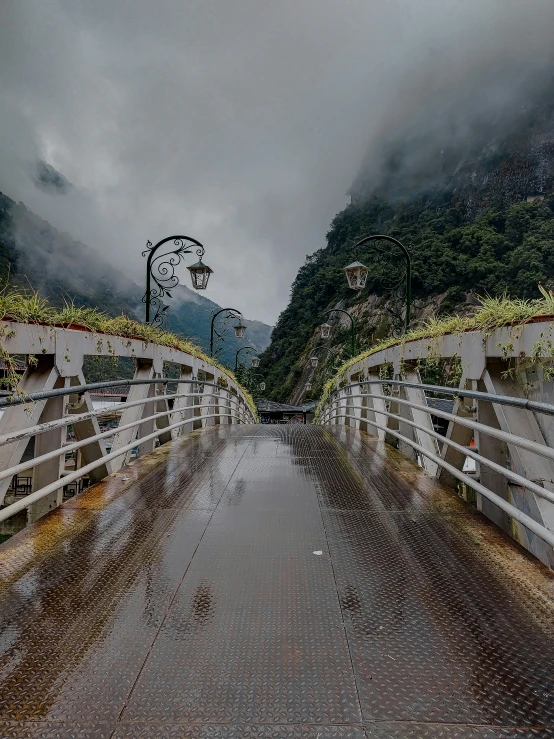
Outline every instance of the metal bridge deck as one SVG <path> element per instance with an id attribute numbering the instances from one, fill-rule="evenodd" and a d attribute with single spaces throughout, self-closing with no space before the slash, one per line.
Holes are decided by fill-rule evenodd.
<path id="1" fill-rule="evenodd" d="M 403 458 L 367 436 L 350 430 L 300 426 L 214 427 L 164 447 L 127 470 L 79 496 L 1 546 L 0 737 L 29 738 L 76 737 L 126 739 L 334 739 L 409 737 L 554 737 L 554 576 L 485 521 Z"/>

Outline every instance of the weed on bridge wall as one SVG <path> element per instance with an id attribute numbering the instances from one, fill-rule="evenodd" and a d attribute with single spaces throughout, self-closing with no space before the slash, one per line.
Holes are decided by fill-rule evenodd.
<path id="1" fill-rule="evenodd" d="M 347 361 L 338 370 L 336 374 L 325 384 L 322 397 L 316 411 L 316 420 L 327 399 L 336 386 L 347 374 L 350 368 L 372 355 L 395 346 L 403 346 L 413 341 L 430 340 L 430 351 L 425 362 L 425 369 L 433 374 L 433 361 L 436 365 L 434 371 L 443 375 L 447 369 L 451 384 L 459 373 L 455 362 L 448 368 L 439 366 L 440 358 L 437 345 L 436 357 L 433 352 L 433 344 L 439 339 L 448 335 L 459 335 L 473 331 L 480 331 L 486 339 L 494 330 L 503 327 L 513 327 L 514 337 L 519 329 L 532 319 L 539 317 L 554 317 L 554 292 L 538 285 L 542 297 L 534 300 L 480 297 L 481 305 L 473 315 L 467 316 L 456 315 L 439 319 L 431 317 L 399 338 L 391 337 L 376 344 L 370 349 Z M 551 340 L 543 340 L 535 346 L 530 359 L 534 365 L 542 365 L 546 359 L 551 359 L 554 355 L 553 346 Z M 507 356 L 509 352 L 509 344 L 505 348 Z M 553 370 L 546 366 L 547 371 L 552 374 Z M 508 372 L 516 372 L 514 367 Z"/>
<path id="2" fill-rule="evenodd" d="M 76 306 L 73 302 L 65 302 L 61 309 L 53 306 L 36 292 L 11 291 L 0 293 L 0 321 L 13 321 L 23 323 L 32 323 L 69 329 L 86 330 L 100 334 L 135 339 L 185 352 L 217 368 L 240 387 L 255 417 L 257 413 L 252 396 L 236 379 L 232 372 L 215 360 L 209 357 L 198 347 L 182 337 L 154 326 L 136 321 L 123 314 L 114 318 L 96 309 Z M 9 354 L 4 342 L 13 335 L 6 325 L 0 325 L 0 359 L 4 363 L 5 375 L 0 381 L 0 386 L 8 387 L 18 392 L 20 375 L 17 371 L 17 358 Z M 37 359 L 31 356 L 27 360 L 31 365 Z M 100 338 L 98 344 L 103 345 Z"/>

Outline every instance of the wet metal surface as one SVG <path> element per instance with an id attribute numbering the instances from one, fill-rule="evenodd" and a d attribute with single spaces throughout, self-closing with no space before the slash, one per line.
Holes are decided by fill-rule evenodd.
<path id="1" fill-rule="evenodd" d="M 457 738 L 554 737 L 554 576 L 465 505 L 392 450 L 352 430 L 297 426 L 211 428 L 161 449 L 101 485 L 95 486 L 0 546 L 0 738 L 181 739 L 353 739 L 406 737 Z"/>

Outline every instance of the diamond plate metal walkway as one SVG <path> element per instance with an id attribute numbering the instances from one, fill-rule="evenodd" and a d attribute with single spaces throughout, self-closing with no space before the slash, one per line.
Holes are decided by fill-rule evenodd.
<path id="1" fill-rule="evenodd" d="M 0 737 L 116 739 L 334 739 L 406 737 L 554 737 L 554 575 L 403 458 L 367 436 L 347 429 L 300 426 L 211 428 L 160 449 L 125 472 L 85 492 L 0 547 L 1 600 L 0 665 Z"/>

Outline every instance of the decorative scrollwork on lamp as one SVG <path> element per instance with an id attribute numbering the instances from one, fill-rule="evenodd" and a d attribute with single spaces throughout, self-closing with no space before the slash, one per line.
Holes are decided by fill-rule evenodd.
<path id="1" fill-rule="evenodd" d="M 371 252 L 374 257 L 371 276 L 372 282 L 378 284 L 381 289 L 390 294 L 388 305 L 391 327 L 394 335 L 400 335 L 408 330 L 410 324 L 411 304 L 411 258 L 408 249 L 398 240 L 388 235 L 376 234 L 361 239 L 354 247 L 355 252 L 359 251 L 361 247 L 371 243 Z M 369 268 L 357 261 L 344 268 L 349 287 L 358 291 L 363 290 L 367 284 Z"/>
<path id="2" fill-rule="evenodd" d="M 193 288 L 198 290 L 207 288 L 209 277 L 213 270 L 202 262 L 202 258 L 205 252 L 204 246 L 196 240 L 190 237 L 177 235 L 166 238 L 154 245 L 148 240 L 142 256 L 147 258 L 146 290 L 142 301 L 146 306 L 145 322 L 158 326 L 163 326 L 166 312 L 169 306 L 163 304 L 163 299 L 167 297 L 172 298 L 171 290 L 180 283 L 175 270 L 185 255 L 196 251 L 199 261 L 188 268 L 191 274 Z M 171 242 L 172 249 L 164 249 L 157 253 L 162 246 Z M 152 309 L 156 311 L 151 319 Z"/>
<path id="3" fill-rule="evenodd" d="M 233 326 L 236 338 L 243 338 L 246 327 L 242 322 L 242 313 L 236 309 L 232 308 L 221 308 L 221 309 L 212 314 L 210 333 L 210 357 L 214 357 L 214 335 L 223 342 L 224 338 L 215 328 L 215 321 L 221 314 L 225 314 L 223 323 L 226 326 L 229 320 L 233 319 L 237 319 L 237 323 L 234 327 Z"/>

